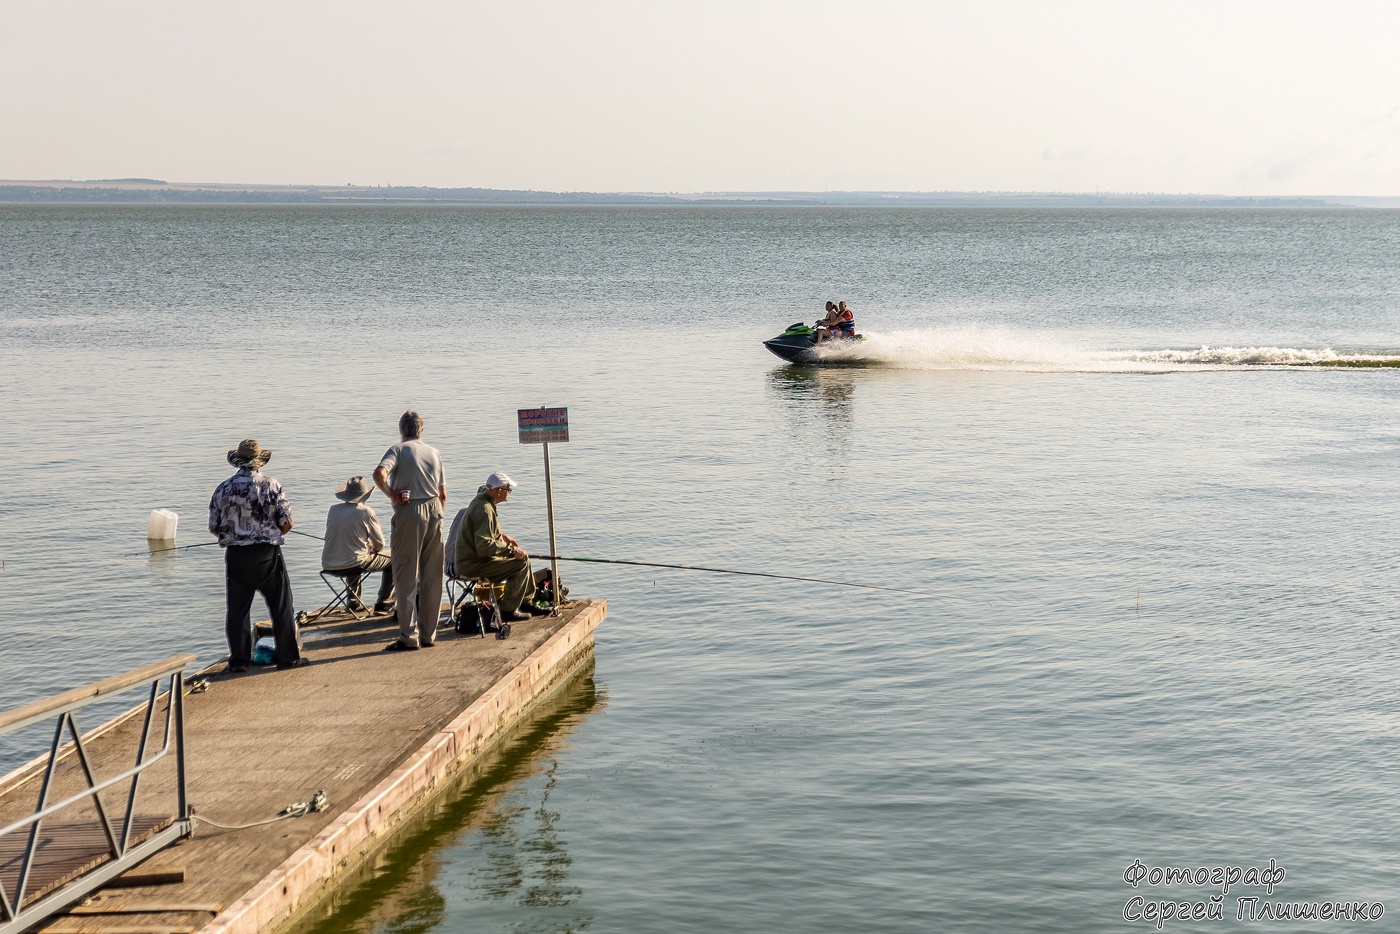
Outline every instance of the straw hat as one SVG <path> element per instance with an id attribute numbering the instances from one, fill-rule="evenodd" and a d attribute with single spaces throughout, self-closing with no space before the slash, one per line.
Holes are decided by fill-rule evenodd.
<path id="1" fill-rule="evenodd" d="M 368 499 L 373 491 L 373 487 L 367 484 L 362 476 L 356 476 L 350 478 L 335 491 L 335 496 L 342 501 L 349 503 L 361 503 Z"/>
<path id="2" fill-rule="evenodd" d="M 270 450 L 262 448 L 256 440 L 250 439 L 244 439 L 236 450 L 230 450 L 227 455 L 228 462 L 238 468 L 259 468 L 267 463 L 273 454 Z"/>

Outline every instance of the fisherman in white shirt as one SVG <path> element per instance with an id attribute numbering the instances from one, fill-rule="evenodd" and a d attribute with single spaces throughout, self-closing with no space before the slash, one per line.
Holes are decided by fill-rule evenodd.
<path id="1" fill-rule="evenodd" d="M 394 505 L 391 536 L 393 576 L 398 594 L 397 609 L 400 637 L 385 647 L 385 651 L 409 651 L 434 645 L 440 612 L 444 569 L 444 550 L 442 520 L 447 494 L 439 451 L 422 441 L 423 418 L 413 410 L 403 413 L 398 424 L 402 441 L 388 449 L 373 473 L 374 481 Z"/>
<path id="2" fill-rule="evenodd" d="M 390 551 L 385 550 L 385 539 L 376 514 L 366 502 L 374 489 L 361 475 L 350 478 L 335 491 L 335 496 L 342 501 L 332 506 L 327 515 L 322 567 L 326 570 L 342 571 L 354 569 L 360 573 L 345 575 L 349 591 L 348 606 L 355 611 L 362 610 L 361 583 L 365 575 L 381 571 L 381 582 L 374 610 L 374 615 L 384 615 L 394 612 L 394 582 Z"/>

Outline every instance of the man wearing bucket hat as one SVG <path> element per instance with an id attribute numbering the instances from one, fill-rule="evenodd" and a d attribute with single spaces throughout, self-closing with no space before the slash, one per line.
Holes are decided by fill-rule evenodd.
<path id="1" fill-rule="evenodd" d="M 216 488 L 210 502 L 209 530 L 225 550 L 227 611 L 226 634 L 230 650 L 229 671 L 246 671 L 253 660 L 254 635 L 250 614 L 254 593 L 261 593 L 267 604 L 273 626 L 277 669 L 301 667 L 310 663 L 300 655 L 300 640 L 294 616 L 291 586 L 281 551 L 284 535 L 294 527 L 290 509 L 279 482 L 260 473 L 273 452 L 262 448 L 256 440 L 248 439 L 227 454 L 227 460 L 238 471 Z"/>
<path id="2" fill-rule="evenodd" d="M 373 473 L 375 483 L 393 503 L 391 538 L 393 574 L 398 595 L 397 610 L 399 637 L 385 647 L 385 651 L 407 651 L 434 645 L 440 612 L 444 569 L 442 520 L 447 494 L 439 451 L 422 441 L 423 418 L 415 411 L 405 411 L 398 422 L 401 442 L 388 449 Z"/>
<path id="3" fill-rule="evenodd" d="M 335 495 L 341 502 L 329 507 L 321 566 L 327 571 L 356 571 L 344 576 L 350 591 L 348 605 L 355 611 L 362 610 L 361 583 L 365 575 L 382 571 L 380 588 L 374 610 L 376 616 L 391 613 L 394 609 L 393 594 L 394 590 L 391 553 L 384 550 L 385 539 L 375 511 L 366 503 L 374 488 L 360 475 L 350 478 L 335 491 Z"/>
<path id="4" fill-rule="evenodd" d="M 506 587 L 500 606 L 503 621 L 516 622 L 529 619 L 531 614 L 547 616 L 548 610 L 537 610 L 532 602 L 535 594 L 534 580 L 528 556 L 516 540 L 500 531 L 497 516 L 497 506 L 506 501 L 516 485 L 505 473 L 495 472 L 490 475 L 468 507 L 453 544 L 456 574 L 462 578 L 487 578 L 494 581 L 505 581 Z"/>

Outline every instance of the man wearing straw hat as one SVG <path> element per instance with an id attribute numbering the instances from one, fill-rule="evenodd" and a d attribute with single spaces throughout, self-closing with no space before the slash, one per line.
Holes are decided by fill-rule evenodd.
<path id="1" fill-rule="evenodd" d="M 361 583 L 365 575 L 381 571 L 381 582 L 374 610 L 375 616 L 394 612 L 394 589 L 391 553 L 384 550 L 385 539 L 376 514 L 366 503 L 374 489 L 361 475 L 350 478 L 335 491 L 335 495 L 341 502 L 331 506 L 327 514 L 325 540 L 322 557 L 322 569 L 330 571 L 358 571 L 345 576 L 349 591 L 348 605 L 354 612 L 364 609 L 361 597 Z"/>
<path id="2" fill-rule="evenodd" d="M 300 639 L 294 616 L 291 587 L 281 550 L 285 534 L 294 527 L 290 509 L 279 482 L 260 473 L 273 452 L 262 448 L 256 440 L 248 439 L 227 454 L 227 460 L 238 471 L 216 488 L 210 502 L 209 531 L 218 537 L 219 545 L 225 549 L 227 614 L 226 633 L 230 651 L 228 669 L 232 672 L 246 671 L 251 663 L 255 638 L 249 614 L 255 592 L 262 594 L 267 604 L 273 626 L 277 669 L 287 669 L 310 664 L 300 653 Z"/>
<path id="3" fill-rule="evenodd" d="M 377 486 L 392 500 L 394 512 L 391 527 L 391 543 L 393 575 L 399 598 L 397 602 L 399 637 L 385 647 L 384 651 L 409 651 L 434 646 L 441 607 L 444 567 L 442 520 L 447 494 L 439 451 L 422 441 L 423 418 L 415 411 L 405 411 L 398 422 L 401 442 L 388 449 L 372 475 Z"/>

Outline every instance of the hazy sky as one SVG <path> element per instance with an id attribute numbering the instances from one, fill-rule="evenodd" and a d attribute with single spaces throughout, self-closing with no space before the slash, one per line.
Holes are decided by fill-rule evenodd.
<path id="1" fill-rule="evenodd" d="M 808 190 L 1094 190 L 1264 194 L 1400 195 L 1400 2 L 1154 2 L 972 2 L 675 2 L 323 2 L 231 3 L 0 1 L 0 178 L 154 177 L 184 181 L 461 186 L 607 191 Z"/>

